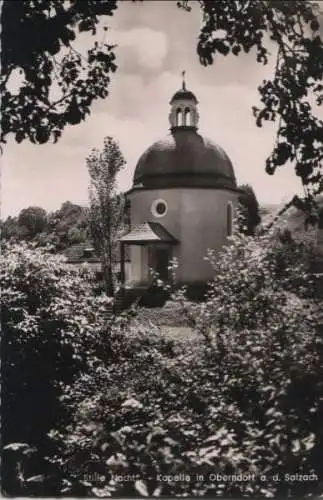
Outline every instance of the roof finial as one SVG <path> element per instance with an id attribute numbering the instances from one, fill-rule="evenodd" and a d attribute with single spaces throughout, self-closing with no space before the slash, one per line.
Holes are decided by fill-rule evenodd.
<path id="1" fill-rule="evenodd" d="M 185 90 L 186 90 L 186 86 L 185 77 L 186 71 L 184 71 L 186 70 L 182 71 L 182 79 L 183 77 L 182 85 L 182 89 Z"/>

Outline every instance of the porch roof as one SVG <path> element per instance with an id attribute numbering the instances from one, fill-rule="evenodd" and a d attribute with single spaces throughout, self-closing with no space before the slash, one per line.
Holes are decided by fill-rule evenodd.
<path id="1" fill-rule="evenodd" d="M 137 244 L 162 243 L 166 243 L 173 244 L 179 241 L 165 229 L 160 223 L 154 222 L 146 222 L 136 226 L 129 232 L 120 238 L 120 242 L 128 244 Z"/>

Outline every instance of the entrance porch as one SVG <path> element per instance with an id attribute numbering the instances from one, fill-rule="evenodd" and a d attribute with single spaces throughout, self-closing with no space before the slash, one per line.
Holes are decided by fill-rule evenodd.
<path id="1" fill-rule="evenodd" d="M 124 297 L 128 291 L 132 290 L 131 295 L 144 296 L 150 299 L 148 301 L 156 301 L 157 297 L 166 299 L 167 297 L 164 290 L 156 286 L 156 278 L 164 282 L 171 285 L 171 274 L 169 268 L 170 262 L 173 256 L 173 246 L 179 242 L 161 224 L 153 222 L 146 222 L 135 227 L 120 239 L 120 266 L 121 289 Z M 131 273 L 126 282 L 125 277 L 125 246 L 129 247 Z"/>

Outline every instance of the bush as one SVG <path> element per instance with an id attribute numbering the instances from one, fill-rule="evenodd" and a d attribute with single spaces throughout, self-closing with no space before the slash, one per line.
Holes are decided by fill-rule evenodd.
<path id="1" fill-rule="evenodd" d="M 186 345 L 166 339 L 161 328 L 150 326 L 127 313 L 114 318 L 104 325 L 99 311 L 93 324 L 87 319 L 93 308 L 87 304 L 88 292 L 78 290 L 78 306 L 72 292 L 72 304 L 65 308 L 64 325 L 68 325 L 80 304 L 85 317 L 83 333 L 79 334 L 80 320 L 66 343 L 82 358 L 83 364 L 75 367 L 72 378 L 63 377 L 65 362 L 56 375 L 60 381 L 59 404 L 66 420 L 53 422 L 48 435 L 52 448 L 47 452 L 46 494 L 84 496 L 201 496 L 242 497 L 305 496 L 322 492 L 320 455 L 323 443 L 321 424 L 323 413 L 322 327 L 317 302 L 308 296 L 306 268 L 293 253 L 290 267 L 277 265 L 284 243 L 267 234 L 252 239 L 237 234 L 219 256 L 210 252 L 214 275 L 205 304 L 191 304 L 180 294 L 177 299 L 183 306 L 200 339 Z M 29 285 L 23 303 L 27 303 L 38 288 Z M 58 284 L 50 310 L 56 320 Z M 44 278 L 44 297 L 52 285 L 52 279 Z M 13 278 L 9 293 L 24 286 L 20 278 L 18 286 Z M 90 288 L 76 277 L 72 280 L 82 290 Z M 29 263 L 19 275 L 28 276 Z M 12 306 L 20 308 L 19 301 L 12 301 Z M 23 262 L 25 253 L 14 261 Z M 48 269 L 47 261 L 39 269 Z M 64 326 L 63 339 L 69 328 Z M 301 474 L 308 479 L 298 480 Z"/>
<path id="2" fill-rule="evenodd" d="M 268 343 L 264 337 L 255 342 L 252 335 L 247 343 L 250 354 L 246 359 L 244 343 L 240 337 L 237 341 L 237 349 L 227 352 L 225 365 L 219 365 L 215 353 L 196 346 L 193 351 L 182 354 L 175 350 L 163 350 L 156 334 L 155 346 L 152 341 L 144 348 L 141 343 L 147 334 L 129 335 L 141 349 L 136 348 L 126 357 L 106 366 L 102 366 L 80 378 L 64 395 L 65 404 L 72 409 L 73 420 L 64 432 L 51 434 L 60 443 L 59 454 L 53 459 L 61 463 L 61 492 L 65 494 L 106 496 L 179 495 L 269 496 L 276 494 L 304 494 L 315 491 L 316 482 L 290 483 L 284 480 L 285 474 L 318 474 L 320 465 L 318 459 L 321 414 L 318 405 L 318 372 L 302 374 L 302 365 L 292 373 L 290 382 L 280 377 L 286 368 L 280 369 L 280 362 L 286 360 L 282 354 L 260 363 L 267 351 Z M 252 473 L 256 479 L 242 482 L 228 481 L 224 476 Z M 315 355 L 307 355 L 307 367 L 316 366 Z M 112 476 L 134 477 L 133 481 L 116 481 Z M 176 480 L 176 475 L 190 476 L 190 480 Z M 281 481 L 276 484 L 271 477 L 278 473 Z M 267 481 L 260 480 L 261 474 L 267 474 Z M 224 479 L 214 480 L 215 472 Z M 305 390 L 309 383 L 312 391 Z M 162 480 L 159 475 L 170 478 Z"/>
<path id="3" fill-rule="evenodd" d="M 63 398 L 75 417 L 65 432 L 51 434 L 60 443 L 61 483 L 65 494 L 107 496 L 159 495 L 248 497 L 283 495 L 305 495 L 319 491 L 320 463 L 318 459 L 323 440 L 320 422 L 322 418 L 322 345 L 317 304 L 306 296 L 307 279 L 306 267 L 297 249 L 287 253 L 284 239 L 264 234 L 253 239 L 237 234 L 219 256 L 211 252 L 209 257 L 214 268 L 214 279 L 210 284 L 207 300 L 202 304 L 187 302 L 183 294 L 177 296 L 203 342 L 187 345 L 183 353 L 179 346 L 163 344 L 162 334 L 134 324 L 124 335 L 114 362 L 105 360 L 66 391 Z M 116 481 L 113 474 L 131 477 L 131 481 Z M 303 481 L 292 480 L 296 473 L 311 478 Z M 239 476 L 250 474 L 249 480 L 239 480 Z M 282 255 L 289 265 L 281 266 Z"/>
<path id="4" fill-rule="evenodd" d="M 281 233 L 265 233 L 252 239 L 237 233 L 219 255 L 210 251 L 208 257 L 214 269 L 214 279 L 210 282 L 205 304 L 193 305 L 185 300 L 183 293 L 176 298 L 182 302 L 187 315 L 208 346 L 217 382 L 221 387 L 222 399 L 239 410 L 240 453 L 258 468 L 258 475 L 262 469 L 269 478 L 279 472 L 280 479 L 289 473 L 315 474 L 318 478 L 323 472 L 318 457 L 323 445 L 323 436 L 319 422 L 323 415 L 321 402 L 323 398 L 322 367 L 322 317 L 319 300 L 313 296 L 313 289 L 310 275 L 312 248 L 303 244 L 298 244 Z M 267 485 L 267 494 L 307 493 L 315 486 L 305 482 L 292 484 L 270 482 Z M 249 493 L 262 494 L 261 490 L 248 485 Z M 227 415 L 227 425 L 232 427 L 231 416 Z"/>
<path id="5" fill-rule="evenodd" d="M 99 351 L 106 348 L 107 329 L 103 330 L 111 315 L 107 308 L 107 299 L 93 296 L 86 270 L 77 271 L 67 270 L 63 260 L 25 243 L 4 245 L 0 263 L 0 271 L 2 287 L 2 373 L 3 377 L 2 404 L 2 433 L 4 447 L 9 446 L 7 455 L 23 453 L 28 454 L 26 450 L 36 448 L 44 453 L 49 444 L 46 440 L 46 434 L 52 426 L 65 419 L 65 411 L 57 402 L 62 387 L 73 382 L 75 376 L 96 360 Z M 15 494 L 11 490 L 13 482 L 10 468 L 4 462 L 4 489 L 10 494 Z M 24 444 L 23 448 L 16 444 Z"/>
<path id="6" fill-rule="evenodd" d="M 298 308 L 301 303 L 298 298 L 314 296 L 311 278 L 309 273 L 310 263 L 309 255 L 311 249 L 306 250 L 292 240 L 285 240 L 281 233 L 265 233 L 252 238 L 237 232 L 231 239 L 231 244 L 226 247 L 219 253 L 210 250 L 207 257 L 212 266 L 214 277 L 209 284 L 209 288 L 204 304 L 199 308 L 194 308 L 194 317 L 199 310 L 199 317 L 204 327 L 208 324 L 214 329 L 230 328 L 234 332 L 243 329 L 268 328 L 272 325 L 281 325 L 283 329 L 289 324 L 297 325 L 299 320 L 305 319 L 304 311 L 300 311 L 300 318 L 298 318 Z"/>

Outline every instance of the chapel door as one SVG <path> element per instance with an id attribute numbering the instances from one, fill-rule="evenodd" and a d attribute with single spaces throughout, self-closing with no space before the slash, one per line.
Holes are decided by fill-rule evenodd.
<path id="1" fill-rule="evenodd" d="M 168 248 L 155 246 L 155 247 L 151 249 L 151 267 L 153 268 L 154 272 L 158 274 L 158 278 L 164 282 L 167 283 L 169 279 L 169 269 L 168 269 L 170 257 L 170 252 Z"/>

